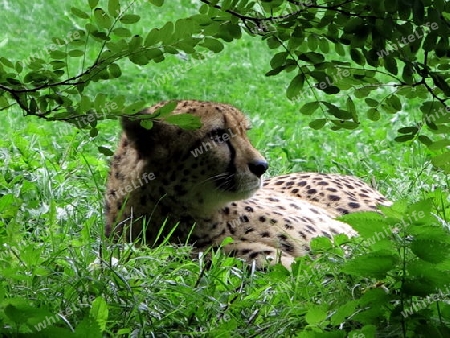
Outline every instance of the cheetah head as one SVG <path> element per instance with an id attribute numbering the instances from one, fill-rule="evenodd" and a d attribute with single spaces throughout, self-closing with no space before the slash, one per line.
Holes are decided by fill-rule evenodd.
<path id="1" fill-rule="evenodd" d="M 193 101 L 180 101 L 171 115 L 190 114 L 200 117 L 202 125 L 198 130 L 187 130 L 160 120 L 155 120 L 153 126 L 150 130 L 144 128 L 136 121 L 124 119 L 122 124 L 127 138 L 139 154 L 139 158 L 145 161 L 144 170 L 155 174 L 155 180 L 149 183 L 154 186 L 154 192 L 160 196 L 187 208 L 192 212 L 204 214 L 209 211 L 213 212 L 231 201 L 246 199 L 255 193 L 262 186 L 262 176 L 268 168 L 268 164 L 262 156 L 251 144 L 246 134 L 249 128 L 248 121 L 240 111 L 230 105 Z M 140 113 L 153 114 L 160 106 L 154 106 Z"/>

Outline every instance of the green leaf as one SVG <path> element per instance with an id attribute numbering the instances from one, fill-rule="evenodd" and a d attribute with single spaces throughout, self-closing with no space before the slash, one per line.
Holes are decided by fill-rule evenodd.
<path id="1" fill-rule="evenodd" d="M 270 62 L 271 68 L 274 69 L 275 69 L 285 64 L 287 56 L 290 55 L 286 52 L 279 52 L 281 53 L 276 53 L 272 58 Z"/>
<path id="2" fill-rule="evenodd" d="M 91 9 L 95 9 L 93 8 L 97 7 L 99 1 L 97 0 L 88 0 L 89 5 Z"/>
<path id="3" fill-rule="evenodd" d="M 205 47 L 214 52 L 214 53 L 218 53 L 223 50 L 224 46 L 219 40 L 211 38 L 206 37 L 202 43 L 200 45 Z"/>
<path id="4" fill-rule="evenodd" d="M 328 86 L 324 88 L 323 91 L 328 94 L 338 94 L 340 92 L 340 88 L 336 86 Z"/>
<path id="5" fill-rule="evenodd" d="M 122 72 L 118 64 L 114 63 L 113 63 L 109 65 L 109 71 L 112 77 L 115 78 L 119 78 L 122 74 Z"/>
<path id="6" fill-rule="evenodd" d="M 318 39 L 316 35 L 314 34 L 312 34 L 308 37 L 307 42 L 307 43 L 309 51 L 315 51 L 317 49 L 318 45 Z"/>
<path id="7" fill-rule="evenodd" d="M 164 4 L 164 0 L 149 0 L 149 2 L 158 7 L 160 7 Z"/>
<path id="8" fill-rule="evenodd" d="M 101 146 L 99 146 L 98 149 L 98 151 L 106 156 L 113 156 L 114 154 L 114 152 L 109 148 Z"/>
<path id="9" fill-rule="evenodd" d="M 299 73 L 292 79 L 286 91 L 286 95 L 288 99 L 294 99 L 301 92 L 299 91 L 303 88 L 304 80 L 305 82 L 305 77 L 303 73 Z"/>
<path id="10" fill-rule="evenodd" d="M 316 130 L 318 130 L 320 129 L 326 124 L 327 120 L 325 119 L 318 119 L 311 121 L 309 124 L 310 127 Z"/>
<path id="11" fill-rule="evenodd" d="M 439 168 L 443 170 L 448 174 L 450 174 L 450 152 L 446 152 L 446 153 L 432 157 L 431 161 L 434 166 Z"/>
<path id="12" fill-rule="evenodd" d="M 117 17 L 120 13 L 120 5 L 119 0 L 109 0 L 108 3 L 108 13 L 113 17 Z"/>
<path id="13" fill-rule="evenodd" d="M 153 114 L 156 117 L 161 118 L 165 116 L 170 114 L 175 109 L 178 104 L 178 102 L 176 101 L 170 101 L 163 106 L 157 109 Z"/>
<path id="14" fill-rule="evenodd" d="M 329 53 L 330 48 L 329 47 L 329 43 L 327 39 L 319 39 L 319 49 L 320 49 L 322 53 L 326 54 Z"/>
<path id="15" fill-rule="evenodd" d="M 431 150 L 435 151 L 442 150 L 449 146 L 450 146 L 450 140 L 446 139 L 441 140 L 435 141 L 428 145 L 428 148 Z"/>
<path id="16" fill-rule="evenodd" d="M 355 213 L 347 214 L 343 216 L 339 217 L 339 219 L 352 226 L 359 234 L 361 238 L 365 239 L 369 239 L 370 241 L 383 239 L 387 237 L 392 234 L 392 230 L 389 225 L 385 220 L 384 216 L 376 212 L 372 212 Z"/>
<path id="17" fill-rule="evenodd" d="M 57 59 L 64 59 L 66 58 L 68 54 L 64 52 L 58 50 L 54 50 L 49 53 L 51 57 L 51 58 L 59 60 Z"/>
<path id="18" fill-rule="evenodd" d="M 317 305 L 311 307 L 306 314 L 305 318 L 306 322 L 310 325 L 315 325 L 319 324 L 324 321 L 327 317 L 328 316 L 327 311 L 327 307 L 324 305 Z"/>
<path id="19" fill-rule="evenodd" d="M 347 110 L 352 116 L 353 121 L 356 123 L 360 122 L 358 116 L 356 112 L 356 108 L 354 103 L 351 97 L 347 97 Z"/>
<path id="20" fill-rule="evenodd" d="M 397 136 L 394 140 L 397 142 L 401 143 L 413 140 L 415 136 L 416 135 L 404 135 L 400 136 Z"/>
<path id="21" fill-rule="evenodd" d="M 148 64 L 150 60 L 147 56 L 147 54 L 145 50 L 129 55 L 129 60 L 134 63 L 138 65 L 146 65 Z M 130 53 L 132 49 L 133 48 L 130 48 Z"/>
<path id="22" fill-rule="evenodd" d="M 386 103 L 391 107 L 395 109 L 396 111 L 400 111 L 402 109 L 402 105 L 400 100 L 399 97 L 393 94 L 387 99 L 386 98 Z"/>
<path id="23" fill-rule="evenodd" d="M 381 252 L 370 252 L 370 253 L 358 256 L 347 262 L 342 269 L 342 271 L 348 274 L 356 276 L 362 276 L 365 278 L 372 277 L 381 279 L 386 277 L 387 273 L 391 270 L 394 269 L 398 260 L 397 256 L 393 254 L 389 254 Z"/>
<path id="24" fill-rule="evenodd" d="M 305 115 L 311 115 L 319 108 L 320 104 L 318 101 L 313 101 L 315 102 L 310 102 L 306 103 L 300 108 L 300 112 Z"/>
<path id="25" fill-rule="evenodd" d="M 90 98 L 88 96 L 82 95 L 80 101 L 80 109 L 82 112 L 86 112 L 90 110 L 92 106 L 92 104 Z"/>
<path id="26" fill-rule="evenodd" d="M 139 15 L 131 14 L 125 14 L 127 15 L 123 15 L 120 19 L 120 22 L 124 24 L 133 24 L 139 21 L 140 20 L 140 16 Z"/>
<path id="27" fill-rule="evenodd" d="M 104 298 L 100 296 L 95 299 L 92 303 L 92 308 L 91 306 L 90 312 L 91 316 L 95 319 L 100 328 L 103 332 L 106 328 L 107 321 L 109 312 L 107 304 Z"/>
<path id="28" fill-rule="evenodd" d="M 420 135 L 419 134 L 418 139 L 422 144 L 423 144 L 427 146 L 430 146 L 433 142 L 428 136 Z"/>
<path id="29" fill-rule="evenodd" d="M 73 7 L 70 8 L 72 9 L 70 9 L 72 13 L 73 14 L 78 17 L 84 19 L 88 19 L 91 17 L 88 14 L 81 10 L 77 8 Z"/>
<path id="30" fill-rule="evenodd" d="M 310 246 L 313 254 L 314 255 L 321 252 L 326 252 L 330 250 L 333 246 L 331 239 L 326 237 L 316 237 L 311 240 Z"/>
<path id="31" fill-rule="evenodd" d="M 10 68 L 14 69 L 14 64 L 6 58 L 4 57 L 0 57 L 0 62 L 1 62 L 6 66 Z"/>
<path id="32" fill-rule="evenodd" d="M 398 129 L 398 132 L 402 134 L 417 134 L 418 130 L 418 127 L 403 127 Z"/>
<path id="33" fill-rule="evenodd" d="M 169 115 L 165 117 L 164 116 L 164 121 L 168 122 L 168 123 L 176 125 L 184 129 L 190 130 L 194 130 L 200 128 L 202 125 L 201 121 L 199 117 L 191 114 L 181 114 L 177 115 Z"/>
<path id="34" fill-rule="evenodd" d="M 355 313 L 355 308 L 359 305 L 359 301 L 355 300 L 352 300 L 348 301 L 339 307 L 333 314 L 331 318 L 331 324 L 334 325 L 339 325 L 343 323 Z M 348 337 L 359 337 L 350 334 Z"/>
<path id="35" fill-rule="evenodd" d="M 378 105 L 378 101 L 374 99 L 370 98 L 366 98 L 365 100 L 366 104 L 370 107 L 377 107 Z"/>
<path id="36" fill-rule="evenodd" d="M 364 56 L 358 49 L 352 48 L 350 51 L 350 55 L 352 60 L 356 63 L 360 65 L 365 65 L 365 60 Z"/>
<path id="37" fill-rule="evenodd" d="M 159 33 L 159 29 L 155 28 L 153 28 L 147 35 L 144 44 L 147 47 L 155 45 L 158 41 L 160 41 Z"/>
<path id="38" fill-rule="evenodd" d="M 144 101 L 138 101 L 128 106 L 123 109 L 123 113 L 127 115 L 136 114 L 143 110 L 147 105 L 148 104 Z"/>
<path id="39" fill-rule="evenodd" d="M 410 246 L 411 249 L 416 256 L 425 261 L 432 263 L 439 263 L 444 261 L 448 258 L 450 251 L 450 243 L 442 241 L 440 237 L 433 239 L 413 239 L 413 240 Z"/>
<path id="40" fill-rule="evenodd" d="M 343 32 L 345 33 L 349 33 L 349 34 L 357 32 L 361 27 L 364 23 L 363 19 L 359 17 L 354 17 L 349 20 L 348 20 L 343 28 Z"/>
<path id="41" fill-rule="evenodd" d="M 172 40 L 174 32 L 174 26 L 173 22 L 169 21 L 160 29 L 159 33 L 159 37 L 162 42 L 166 44 L 170 44 Z"/>
<path id="42" fill-rule="evenodd" d="M 80 57 L 85 55 L 85 52 L 82 50 L 76 49 L 72 49 L 74 50 L 70 50 L 68 54 L 71 57 Z"/>
<path id="43" fill-rule="evenodd" d="M 99 113 L 104 109 L 106 105 L 107 95 L 102 93 L 98 93 L 100 94 L 97 94 L 94 100 L 94 107 L 97 112 L 98 113 Z"/>
<path id="44" fill-rule="evenodd" d="M 90 130 L 90 137 L 93 138 L 97 137 L 99 132 L 97 128 L 96 127 L 92 127 Z M 96 121 L 95 121 L 91 123 L 91 125 L 96 123 Z"/>
<path id="45" fill-rule="evenodd" d="M 80 338 L 102 338 L 102 333 L 100 328 L 96 321 L 90 316 L 88 316 L 83 319 L 76 328 L 73 337 Z"/>
<path id="46" fill-rule="evenodd" d="M 386 70 L 392 74 L 398 75 L 398 68 L 397 66 L 396 59 L 390 55 L 389 55 L 384 58 L 384 66 Z"/>
<path id="47" fill-rule="evenodd" d="M 412 85 L 414 81 L 413 75 L 414 73 L 414 68 L 411 62 L 406 62 L 404 68 L 403 67 L 402 77 L 403 79 L 407 84 Z"/>
<path id="48" fill-rule="evenodd" d="M 123 37 L 130 37 L 132 34 L 130 30 L 126 28 L 120 27 L 113 29 L 113 31 L 112 31 L 116 36 Z"/>
<path id="49" fill-rule="evenodd" d="M 153 121 L 150 119 L 146 119 L 148 120 L 142 120 L 140 121 L 140 125 L 146 129 L 149 130 L 153 127 Z"/>
<path id="50" fill-rule="evenodd" d="M 450 85 L 448 84 L 443 76 L 437 73 L 430 73 L 431 76 L 435 85 L 442 90 L 447 97 L 450 96 Z"/>
<path id="51" fill-rule="evenodd" d="M 110 28 L 111 24 L 111 19 L 107 13 L 101 8 L 96 8 L 94 11 L 94 17 L 99 27 L 104 28 Z"/>

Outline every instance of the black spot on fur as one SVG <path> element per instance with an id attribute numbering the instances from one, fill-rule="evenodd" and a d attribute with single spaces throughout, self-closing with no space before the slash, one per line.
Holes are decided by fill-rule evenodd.
<path id="1" fill-rule="evenodd" d="M 287 240 L 287 236 L 284 234 L 279 234 L 277 237 L 282 241 L 286 241 Z"/>
<path id="2" fill-rule="evenodd" d="M 331 239 L 331 235 L 327 232 L 325 231 L 323 231 L 321 232 L 323 236 L 324 236 Z"/>
<path id="3" fill-rule="evenodd" d="M 313 233 L 316 231 L 314 227 L 310 225 L 306 225 L 306 228 L 309 230 Z"/>
<path id="4" fill-rule="evenodd" d="M 259 252 L 252 252 L 249 256 L 250 259 L 255 259 L 259 254 Z"/>
<path id="5" fill-rule="evenodd" d="M 300 210 L 302 208 L 297 205 L 293 203 L 291 203 L 290 206 L 297 210 Z"/>
<path id="6" fill-rule="evenodd" d="M 241 215 L 243 216 L 240 216 L 240 221 L 244 223 L 245 223 L 249 222 L 249 218 L 245 215 Z"/>
<path id="7" fill-rule="evenodd" d="M 292 243 L 288 242 L 282 242 L 281 245 L 283 250 L 290 253 L 293 252 L 294 252 L 294 245 Z"/>
<path id="8" fill-rule="evenodd" d="M 360 208 L 360 204 L 355 202 L 349 202 L 348 205 L 350 207 L 353 209 L 355 209 Z"/>
<path id="9" fill-rule="evenodd" d="M 227 227 L 230 233 L 231 234 L 235 234 L 235 229 L 234 229 L 232 224 L 229 222 L 227 222 Z"/>
<path id="10" fill-rule="evenodd" d="M 341 213 L 342 214 L 349 214 L 349 211 L 345 209 L 341 208 L 337 208 L 337 211 Z"/>

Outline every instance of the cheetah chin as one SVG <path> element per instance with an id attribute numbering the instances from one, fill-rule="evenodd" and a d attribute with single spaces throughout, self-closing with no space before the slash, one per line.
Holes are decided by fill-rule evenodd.
<path id="1" fill-rule="evenodd" d="M 145 237 L 147 244 L 155 244 L 171 233 L 170 241 L 184 244 L 187 240 L 200 250 L 219 246 L 226 237 L 232 237 L 234 242 L 222 248 L 227 252 L 235 254 L 249 262 L 255 261 L 259 268 L 270 262 L 280 262 L 289 268 L 295 257 L 307 254 L 310 250 L 310 240 L 317 236 L 331 236 L 342 233 L 352 236 L 356 234 L 350 226 L 333 218 L 351 212 L 376 209 L 377 205 L 390 203 L 379 193 L 357 178 L 333 174 L 307 173 L 290 174 L 266 179 L 262 188 L 262 175 L 268 170 L 268 164 L 261 154 L 252 146 L 246 134 L 250 124 L 241 112 L 231 105 L 189 100 L 179 101 L 171 115 L 192 114 L 201 118 L 202 127 L 195 130 L 186 130 L 158 119 L 153 120 L 153 126 L 149 131 L 140 125 L 140 121 L 127 118 L 122 119 L 123 134 L 111 164 L 106 191 L 106 235 L 114 238 L 132 242 Z M 152 114 L 168 102 L 162 102 L 144 110 L 138 114 Z M 142 181 L 151 174 L 154 179 Z"/>

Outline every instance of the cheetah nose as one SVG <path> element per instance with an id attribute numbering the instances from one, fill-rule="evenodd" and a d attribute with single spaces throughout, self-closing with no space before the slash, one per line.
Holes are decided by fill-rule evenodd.
<path id="1" fill-rule="evenodd" d="M 267 162 L 264 160 L 258 160 L 251 163 L 249 163 L 249 170 L 258 177 L 261 177 L 267 170 L 269 166 Z"/>

